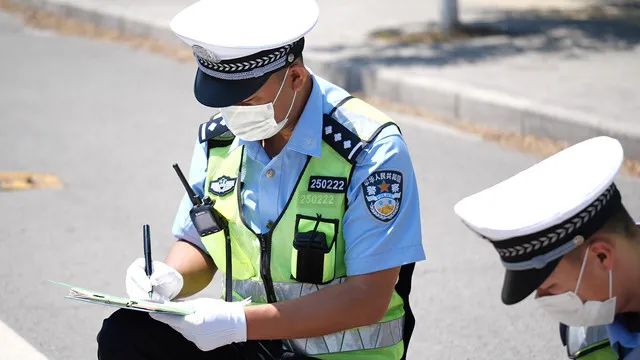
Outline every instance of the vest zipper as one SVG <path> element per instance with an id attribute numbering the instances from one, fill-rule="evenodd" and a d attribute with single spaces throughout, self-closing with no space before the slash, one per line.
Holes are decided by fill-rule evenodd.
<path id="1" fill-rule="evenodd" d="M 273 227 L 265 234 L 259 234 L 253 231 L 253 230 L 246 220 L 242 208 L 242 196 L 241 196 L 244 185 L 242 173 L 242 169 L 245 157 L 244 147 L 243 145 L 242 151 L 239 170 L 238 168 L 239 189 L 237 189 L 237 200 L 238 212 L 241 221 L 246 228 L 247 229 L 256 236 L 260 244 L 260 275 L 263 282 L 268 303 L 275 303 L 277 300 L 273 286 L 273 282 L 270 269 L 271 259 L 271 238 Z"/>
<path id="2" fill-rule="evenodd" d="M 268 303 L 274 303 L 277 301 L 275 293 L 273 286 L 273 282 L 270 269 L 271 259 L 271 239 L 272 231 L 267 232 L 269 233 L 257 235 L 260 243 L 261 252 L 260 269 L 260 274 L 263 282 Z"/>

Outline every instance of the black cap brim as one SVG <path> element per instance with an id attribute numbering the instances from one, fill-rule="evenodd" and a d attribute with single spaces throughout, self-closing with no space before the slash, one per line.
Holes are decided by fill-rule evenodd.
<path id="1" fill-rule="evenodd" d="M 197 100 L 202 104 L 206 106 L 218 108 L 235 105 L 248 98 L 260 89 L 273 73 L 269 73 L 259 77 L 241 80 L 225 80 L 213 77 L 208 75 L 198 68 L 195 79 L 194 88 L 194 93 Z"/>
<path id="2" fill-rule="evenodd" d="M 505 274 L 502 291 L 502 300 L 504 304 L 509 305 L 515 304 L 523 300 L 537 289 L 547 278 L 554 270 L 562 258 L 562 257 L 550 262 L 544 267 L 540 269 L 531 269 L 518 271 L 512 270 L 507 270 Z"/>

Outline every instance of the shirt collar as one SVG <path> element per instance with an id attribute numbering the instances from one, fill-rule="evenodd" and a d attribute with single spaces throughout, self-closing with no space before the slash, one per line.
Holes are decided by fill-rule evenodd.
<path id="1" fill-rule="evenodd" d="M 314 75 L 311 75 L 312 83 L 312 90 L 305 106 L 291 137 L 287 143 L 286 147 L 302 154 L 316 157 L 320 157 L 321 151 L 323 110 L 322 103 L 322 96 L 319 84 L 317 82 Z"/>
<path id="2" fill-rule="evenodd" d="M 310 77 L 312 80 L 312 90 L 302 113 L 295 127 L 291 137 L 283 150 L 288 149 L 298 152 L 304 155 L 319 157 L 321 153 L 322 131 L 322 118 L 323 114 L 322 109 L 322 95 L 320 87 L 313 73 Z M 261 147 L 261 141 L 247 141 L 236 137 L 233 141 L 229 148 L 229 153 L 241 145 L 245 145 L 249 156 L 258 149 L 255 147 Z"/>
<path id="3" fill-rule="evenodd" d="M 607 327 L 608 332 L 610 341 L 612 345 L 618 344 L 626 348 L 631 349 L 635 348 L 640 347 L 640 333 L 632 332 L 628 330 L 618 314 L 615 321 Z"/>
<path id="4" fill-rule="evenodd" d="M 259 142 L 257 141 L 249 141 L 243 140 L 239 138 L 236 136 L 232 142 L 229 148 L 228 152 L 230 153 L 240 146 L 243 145 L 243 146 L 255 144 L 259 144 Z"/>

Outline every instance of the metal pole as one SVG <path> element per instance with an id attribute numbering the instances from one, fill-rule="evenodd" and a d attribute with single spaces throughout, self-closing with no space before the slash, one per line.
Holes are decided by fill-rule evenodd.
<path id="1" fill-rule="evenodd" d="M 441 8 L 441 21 L 440 23 L 442 33 L 450 33 L 457 28 L 458 24 L 459 25 L 457 0 L 440 0 Z"/>

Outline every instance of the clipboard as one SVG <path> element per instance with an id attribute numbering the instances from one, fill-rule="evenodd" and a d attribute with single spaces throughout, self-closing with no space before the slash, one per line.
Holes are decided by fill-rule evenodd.
<path id="1" fill-rule="evenodd" d="M 165 302 L 163 303 L 157 302 L 110 295 L 92 290 L 78 287 L 60 282 L 48 280 L 52 283 L 69 289 L 69 293 L 64 297 L 70 299 L 95 304 L 146 312 L 151 313 L 160 313 L 184 316 L 193 313 L 193 310 L 182 306 L 180 302 Z"/>

